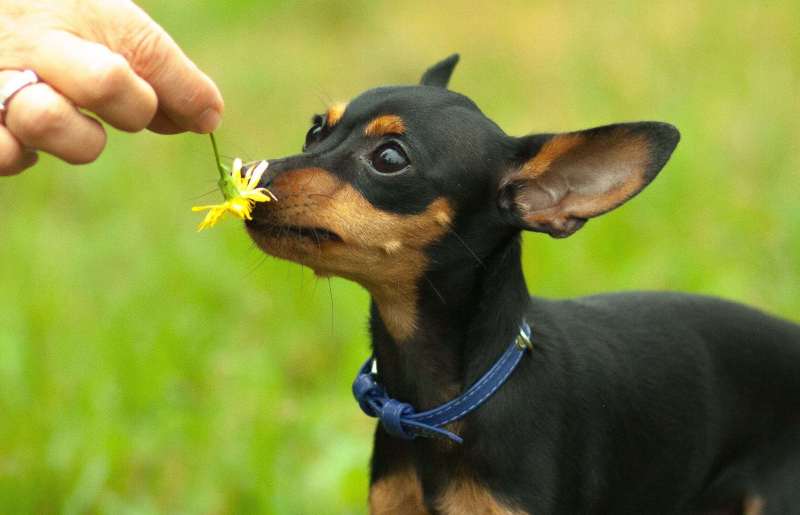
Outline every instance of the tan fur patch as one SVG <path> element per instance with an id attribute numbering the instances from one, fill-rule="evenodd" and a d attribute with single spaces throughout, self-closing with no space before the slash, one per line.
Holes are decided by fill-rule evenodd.
<path id="1" fill-rule="evenodd" d="M 449 486 L 437 501 L 436 508 L 444 515 L 459 515 L 463 514 L 486 515 L 526 515 L 523 511 L 511 508 L 501 503 L 496 499 L 485 488 L 470 480 L 464 480 Z"/>
<path id="2" fill-rule="evenodd" d="M 431 515 L 424 505 L 421 486 L 415 471 L 408 469 L 378 481 L 370 488 L 369 499 L 369 509 L 370 515 Z"/>
<path id="3" fill-rule="evenodd" d="M 387 253 L 394 254 L 402 249 L 402 243 L 397 240 L 393 240 L 388 242 L 384 245 L 384 249 Z"/>
<path id="4" fill-rule="evenodd" d="M 744 499 L 742 508 L 743 510 L 743 515 L 762 515 L 764 511 L 766 504 L 765 500 L 761 497 L 756 495 L 751 495 Z"/>
<path id="5" fill-rule="evenodd" d="M 340 121 L 343 116 L 347 106 L 347 103 L 343 102 L 338 102 L 329 107 L 326 113 L 326 122 L 329 127 L 333 127 Z"/>
<path id="6" fill-rule="evenodd" d="M 531 179 L 537 177 L 546 171 L 554 161 L 582 143 L 585 137 L 577 133 L 559 135 L 555 136 L 545 143 L 539 151 L 532 159 L 525 163 L 519 173 L 514 175 L 522 176 Z"/>
<path id="7" fill-rule="evenodd" d="M 436 221 L 440 224 L 444 226 L 448 226 L 452 223 L 452 218 L 450 213 L 446 211 L 441 211 L 436 214 Z"/>
<path id="8" fill-rule="evenodd" d="M 431 203 L 424 212 L 413 215 L 400 215 L 377 209 L 356 189 L 321 168 L 309 168 L 283 173 L 276 178 L 269 189 L 281 200 L 262 207 L 267 213 L 266 218 L 274 225 L 325 229 L 338 235 L 343 241 L 319 241 L 255 229 L 250 230 L 254 239 L 267 253 L 307 265 L 321 275 L 336 275 L 353 280 L 364 286 L 373 296 L 384 323 L 394 339 L 401 343 L 412 335 L 417 325 L 417 283 L 429 264 L 424 248 L 441 238 L 450 228 L 445 221 L 452 219 L 453 211 L 447 200 L 440 198 Z"/>
<path id="9" fill-rule="evenodd" d="M 405 124 L 399 116 L 393 115 L 383 115 L 372 120 L 365 128 L 365 135 L 369 137 L 376 137 L 390 134 L 399 135 L 404 134 L 406 129 Z"/>

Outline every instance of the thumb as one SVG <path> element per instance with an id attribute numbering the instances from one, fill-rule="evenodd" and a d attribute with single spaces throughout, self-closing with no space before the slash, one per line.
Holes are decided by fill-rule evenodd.
<path id="1" fill-rule="evenodd" d="M 130 1 L 104 0 L 99 2 L 105 19 L 115 21 L 100 28 L 110 49 L 125 57 L 136 74 L 149 83 L 157 94 L 161 123 L 172 121 L 178 129 L 200 132 L 211 132 L 219 125 L 224 107 L 222 96 L 214 82 L 189 59 L 166 31 L 157 24 L 140 8 Z"/>

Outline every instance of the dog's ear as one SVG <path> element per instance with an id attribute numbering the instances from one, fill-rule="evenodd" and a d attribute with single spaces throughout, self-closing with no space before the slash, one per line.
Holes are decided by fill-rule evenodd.
<path id="1" fill-rule="evenodd" d="M 433 86 L 443 88 L 447 88 L 450 78 L 455 67 L 459 60 L 459 54 L 453 54 L 429 68 L 423 75 L 420 81 L 420 85 Z"/>
<path id="2" fill-rule="evenodd" d="M 656 122 L 639 122 L 605 126 L 572 133 L 536 135 L 518 139 L 519 155 L 513 168 L 501 181 L 498 200 L 500 209 L 511 223 L 520 228 L 547 233 L 554 237 L 566 237 L 578 230 L 588 219 L 614 209 L 639 192 L 655 177 L 668 160 L 680 138 L 679 132 L 672 125 Z"/>

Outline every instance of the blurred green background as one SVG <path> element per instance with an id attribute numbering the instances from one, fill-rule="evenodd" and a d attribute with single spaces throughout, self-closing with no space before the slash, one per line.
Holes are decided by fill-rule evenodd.
<path id="1" fill-rule="evenodd" d="M 75 169 L 49 158 L 20 177 L 0 181 L 0 513 L 232 513 L 333 514 L 364 513 L 372 424 L 350 399 L 350 379 L 368 352 L 366 322 L 367 296 L 356 286 L 340 280 L 320 280 L 298 266 L 261 256 L 238 224 L 228 221 L 212 231 L 196 234 L 200 216 L 188 209 L 214 187 L 215 173 L 207 137 L 130 135 L 111 132 L 107 152 L 93 165 Z M 800 319 L 800 46 L 800 2 L 497 2 L 243 1 L 144 1 L 140 2 L 220 85 L 228 107 L 219 137 L 224 154 L 249 158 L 276 157 L 298 151 L 311 114 L 376 85 L 415 82 L 425 67 L 456 50 L 463 56 L 450 87 L 470 96 L 509 133 L 568 130 L 625 120 L 668 120 L 682 129 L 683 141 L 663 173 L 640 197 L 561 242 L 539 235 L 525 236 L 525 268 L 532 292 L 557 297 L 627 289 L 679 289 L 734 298 L 796 320 Z"/>

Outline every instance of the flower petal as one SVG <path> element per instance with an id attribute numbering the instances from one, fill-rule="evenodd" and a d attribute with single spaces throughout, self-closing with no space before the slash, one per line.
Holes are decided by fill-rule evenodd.
<path id="1" fill-rule="evenodd" d="M 243 192 L 241 196 L 242 198 L 256 202 L 266 202 L 272 199 L 262 192 L 257 190 Z"/>
<path id="2" fill-rule="evenodd" d="M 233 168 L 231 172 L 231 176 L 234 180 L 237 186 L 242 183 L 242 176 L 241 172 L 243 164 L 242 160 L 239 158 L 235 158 L 233 164 Z"/>
<path id="3" fill-rule="evenodd" d="M 206 215 L 203 221 L 199 224 L 198 228 L 198 232 L 204 229 L 212 227 L 218 222 L 223 215 L 225 211 L 222 206 L 214 206 Z"/>
<path id="4" fill-rule="evenodd" d="M 193 212 L 195 212 L 213 209 L 217 209 L 223 206 L 222 204 L 218 204 L 216 205 L 192 206 L 194 207 L 191 208 Z"/>
<path id="5" fill-rule="evenodd" d="M 253 189 L 257 186 L 268 167 L 268 162 L 264 160 L 258 163 L 258 164 L 253 171 L 251 176 L 247 178 L 249 179 L 246 189 Z"/>
<path id="6" fill-rule="evenodd" d="M 277 197 L 267 188 L 261 187 L 251 190 L 250 190 L 246 193 L 257 193 L 265 195 L 269 197 L 265 200 L 262 200 L 262 202 L 271 200 L 278 201 Z"/>
<path id="7" fill-rule="evenodd" d="M 252 202 L 242 197 L 238 197 L 231 200 L 227 207 L 227 211 L 241 219 L 245 219 L 249 220 L 253 218 L 251 216 L 252 206 Z"/>

